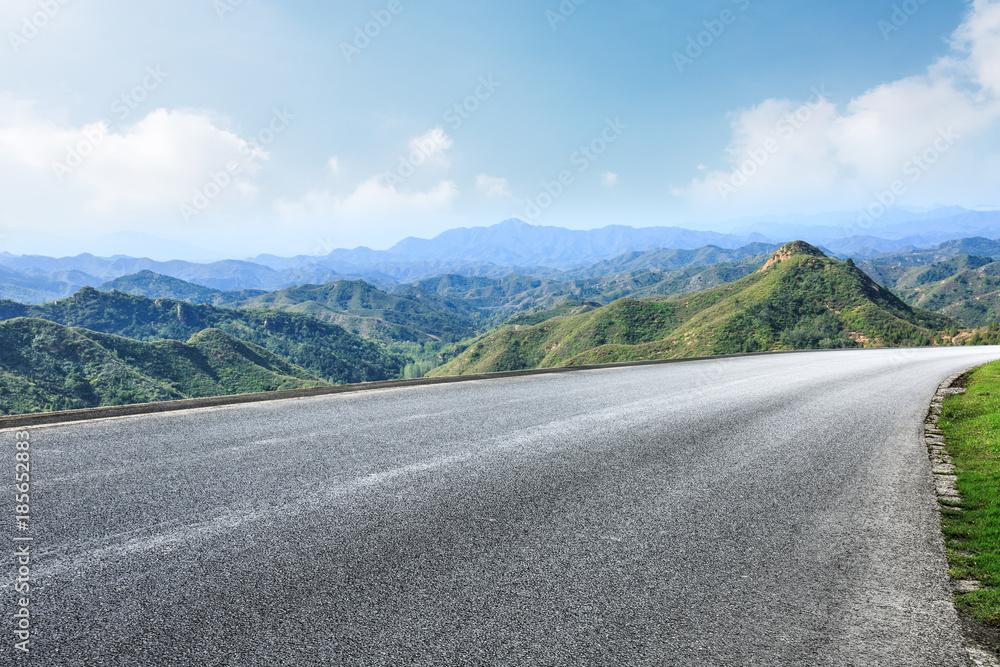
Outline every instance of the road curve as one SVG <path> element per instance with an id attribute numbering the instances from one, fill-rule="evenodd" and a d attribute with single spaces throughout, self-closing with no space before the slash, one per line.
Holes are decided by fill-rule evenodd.
<path id="1" fill-rule="evenodd" d="M 897 665 L 967 665 L 952 604 L 928 459 L 921 437 L 923 416 L 939 382 L 952 373 L 1000 357 L 1000 348 L 942 348 L 777 355 L 408 388 L 30 428 L 32 476 L 31 651 L 28 661 L 16 654 L 10 629 L 3 631 L 0 663 L 42 665 Z M 14 613 L 13 564 L 2 579 L 6 619 Z M 13 473 L 14 431 L 2 431 L 6 459 Z"/>

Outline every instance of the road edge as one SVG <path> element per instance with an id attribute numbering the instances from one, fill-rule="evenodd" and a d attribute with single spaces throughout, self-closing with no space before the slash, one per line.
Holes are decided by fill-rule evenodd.
<path id="1" fill-rule="evenodd" d="M 950 505 L 960 501 L 961 497 L 956 487 L 957 475 L 942 432 L 937 426 L 942 414 L 945 397 L 966 393 L 966 388 L 953 386 L 960 380 L 982 365 L 949 376 L 939 386 L 930 404 L 923 427 L 924 437 L 932 467 L 932 474 L 936 495 L 936 503 L 939 512 Z M 974 637 L 970 623 L 976 623 L 975 619 L 966 618 L 954 605 L 955 596 L 969 591 L 978 590 L 980 582 L 973 580 L 954 580 L 948 574 L 952 587 L 952 602 L 958 621 L 964 644 L 970 663 L 978 667 L 1000 667 L 1000 656 L 993 650 L 983 645 Z M 939 530 L 945 552 L 943 531 L 939 521 Z"/>
<path id="2" fill-rule="evenodd" d="M 0 430 L 54 425 L 93 420 L 166 413 L 184 410 L 218 407 L 388 389 L 500 379 L 515 377 L 557 374 L 582 371 L 635 367 L 762 356 L 796 354 L 811 352 L 836 352 L 840 350 L 788 350 L 782 351 L 762 352 L 598 364 L 439 377 L 390 380 L 327 386 L 309 389 L 299 389 L 220 396 L 62 411 L 44 412 L 0 417 Z M 864 348 L 881 350 L 903 348 Z"/>

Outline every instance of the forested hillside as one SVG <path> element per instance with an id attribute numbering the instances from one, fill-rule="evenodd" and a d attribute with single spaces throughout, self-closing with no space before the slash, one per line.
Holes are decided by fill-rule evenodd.
<path id="1" fill-rule="evenodd" d="M 957 330 L 958 324 L 947 317 L 910 307 L 884 287 L 880 287 L 850 261 L 842 262 L 827 257 L 815 247 L 798 241 L 780 248 L 761 269 L 746 278 L 701 292 L 641 300 L 623 299 L 604 307 L 569 317 L 557 317 L 533 326 L 507 326 L 484 337 L 447 364 L 433 372 L 437 375 L 497 371 L 527 368 L 789 349 L 928 345 L 943 340 L 942 331 Z"/>
<path id="2" fill-rule="evenodd" d="M 39 411 L 75 409 L 177 399 L 322 386 L 326 382 L 262 348 L 240 341 L 217 329 L 205 329 L 184 342 L 169 340 L 148 343 L 61 325 L 39 319 L 17 318 L 0 323 L 0 345 L 5 352 L 0 357 L 0 414 L 18 414 Z"/>
<path id="3" fill-rule="evenodd" d="M 74 295 L 56 302 L 33 306 L 6 301 L 0 302 L 0 321 L 20 317 L 38 318 L 68 326 L 135 339 L 140 341 L 173 340 L 183 341 L 208 328 L 219 329 L 236 338 L 259 346 L 331 383 L 347 383 L 389 379 L 399 376 L 406 361 L 377 344 L 363 339 L 339 327 L 302 314 L 270 310 L 217 308 L 209 305 L 196 305 L 171 299 L 152 299 L 119 293 L 106 293 L 87 287 Z"/>

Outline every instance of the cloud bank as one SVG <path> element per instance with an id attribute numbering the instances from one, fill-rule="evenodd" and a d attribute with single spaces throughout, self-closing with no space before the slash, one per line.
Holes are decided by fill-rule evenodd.
<path id="1" fill-rule="evenodd" d="M 975 206 L 993 199 L 1000 165 L 997 161 L 996 131 L 1000 120 L 1000 0 L 975 0 L 965 21 L 952 35 L 950 55 L 931 65 L 924 74 L 895 81 L 874 88 L 840 106 L 831 100 L 835 95 L 818 85 L 800 103 L 785 99 L 770 99 L 731 114 L 732 136 L 723 156 L 724 167 L 708 170 L 672 193 L 688 200 L 697 210 L 745 215 L 853 209 L 878 211 L 880 203 L 926 205 L 943 202 Z"/>

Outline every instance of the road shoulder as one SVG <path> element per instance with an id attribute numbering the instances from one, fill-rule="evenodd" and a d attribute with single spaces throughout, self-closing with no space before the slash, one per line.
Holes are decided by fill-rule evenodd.
<path id="1" fill-rule="evenodd" d="M 981 497 L 968 491 L 969 476 L 981 476 L 982 471 L 977 469 L 977 457 L 965 447 L 959 446 L 963 416 L 967 420 L 971 414 L 962 414 L 956 409 L 967 391 L 966 387 L 977 369 L 951 376 L 941 383 L 931 404 L 924 427 L 925 438 L 933 469 L 934 484 L 941 513 L 941 524 L 959 621 L 970 662 L 978 667 L 1000 667 L 1000 627 L 989 624 L 983 616 L 982 604 L 978 606 L 978 614 L 971 611 L 976 605 L 969 604 L 970 596 L 975 597 L 988 586 L 980 579 L 986 579 L 983 570 L 975 567 L 977 560 L 990 556 L 983 547 L 982 541 L 973 539 L 967 528 L 973 514 L 992 513 Z M 963 486 L 968 497 L 963 499 Z"/>

